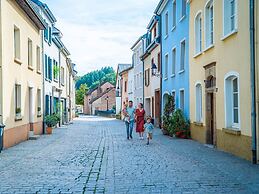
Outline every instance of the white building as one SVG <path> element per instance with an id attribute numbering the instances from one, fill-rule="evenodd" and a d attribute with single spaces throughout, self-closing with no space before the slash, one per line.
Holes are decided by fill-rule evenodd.
<path id="1" fill-rule="evenodd" d="M 132 47 L 131 49 L 133 52 L 133 58 L 134 76 L 134 104 L 136 105 L 139 103 L 144 103 L 144 81 L 143 76 L 144 68 L 142 60 L 141 62 L 141 57 L 143 54 L 143 47 L 144 41 L 142 36 L 141 36 Z"/>

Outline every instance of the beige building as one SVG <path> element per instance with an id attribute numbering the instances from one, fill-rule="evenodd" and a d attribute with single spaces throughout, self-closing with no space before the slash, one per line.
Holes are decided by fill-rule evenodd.
<path id="1" fill-rule="evenodd" d="M 153 16 L 148 26 L 148 31 L 144 40 L 144 53 L 141 58 L 144 63 L 144 106 L 146 113 L 147 116 L 151 116 L 154 120 L 154 122 L 156 126 L 160 126 L 161 105 L 160 90 L 160 69 L 161 59 L 160 50 L 159 37 L 160 39 L 159 30 L 159 21 L 157 16 Z M 153 67 L 153 72 L 152 69 L 152 65 Z"/>
<path id="2" fill-rule="evenodd" d="M 115 86 L 108 82 L 105 82 L 100 85 L 88 91 L 84 98 L 84 114 L 90 115 L 94 114 L 95 111 L 97 106 L 96 104 L 98 104 L 96 101 L 95 106 L 94 107 L 92 103 L 94 102 L 100 97 L 107 91 L 108 91 Z"/>
<path id="3" fill-rule="evenodd" d="M 190 63 L 190 108 L 191 130 L 192 138 L 203 143 L 214 145 L 219 149 L 249 160 L 252 158 L 251 147 L 251 107 L 250 74 L 249 68 L 250 64 L 249 13 L 249 5 L 248 1 L 213 0 L 202 1 L 196 0 L 190 1 Z"/>
<path id="4" fill-rule="evenodd" d="M 42 30 L 45 29 L 43 20 L 37 16 L 31 6 L 29 1 L 21 0 L 14 0 L 10 1 L 6 0 L 2 0 L 0 3 L 0 9 L 1 13 L 0 20 L 0 48 L 1 52 L 0 59 L 0 83 L 1 87 L 0 110 L 0 120 L 5 125 L 4 138 L 4 147 L 7 148 L 12 146 L 20 142 L 28 139 L 30 135 L 42 133 L 43 125 L 43 119 L 42 115 L 43 111 L 42 104 L 43 79 L 42 54 Z"/>

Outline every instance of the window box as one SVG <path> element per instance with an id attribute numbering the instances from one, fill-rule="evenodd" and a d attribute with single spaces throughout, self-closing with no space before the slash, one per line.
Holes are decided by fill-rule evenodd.
<path id="1" fill-rule="evenodd" d="M 224 128 L 221 130 L 225 133 L 237 136 L 240 136 L 241 134 L 241 130 L 232 128 Z"/>
<path id="2" fill-rule="evenodd" d="M 14 62 L 20 65 L 22 64 L 21 60 L 17 58 L 14 58 Z"/>

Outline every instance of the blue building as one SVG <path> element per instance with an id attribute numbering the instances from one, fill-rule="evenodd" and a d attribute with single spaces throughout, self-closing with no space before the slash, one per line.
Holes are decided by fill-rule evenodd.
<path id="1" fill-rule="evenodd" d="M 155 14 L 161 16 L 161 43 L 162 79 L 162 109 L 164 108 L 168 95 L 169 94 L 173 94 L 175 97 L 176 108 L 182 109 L 186 117 L 189 118 L 189 3 L 185 0 L 161 0 L 158 5 L 155 11 Z"/>

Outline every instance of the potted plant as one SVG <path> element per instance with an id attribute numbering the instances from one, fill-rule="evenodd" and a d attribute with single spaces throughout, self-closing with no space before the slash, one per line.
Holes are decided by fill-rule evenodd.
<path id="1" fill-rule="evenodd" d="M 21 108 L 16 108 L 16 114 L 18 117 L 21 113 Z"/>
<path id="2" fill-rule="evenodd" d="M 45 118 L 45 123 L 47 126 L 46 130 L 47 134 L 52 134 L 52 128 L 56 126 L 57 124 L 57 119 L 55 115 L 47 115 Z"/>
<path id="3" fill-rule="evenodd" d="M 171 117 L 175 110 L 175 97 L 172 95 L 168 95 L 166 104 L 165 105 L 164 111 L 162 119 L 162 131 L 164 135 L 169 135 L 171 119 Z"/>

